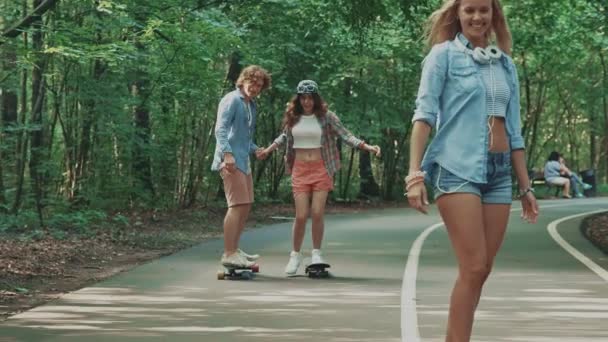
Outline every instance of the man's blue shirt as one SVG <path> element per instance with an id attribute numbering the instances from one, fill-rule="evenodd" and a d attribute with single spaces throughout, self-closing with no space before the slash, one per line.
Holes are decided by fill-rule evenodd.
<path id="1" fill-rule="evenodd" d="M 253 142 L 253 138 L 255 130 L 256 114 L 256 103 L 252 100 L 246 102 L 243 94 L 240 89 L 236 89 L 223 97 L 219 104 L 215 129 L 216 145 L 213 162 L 211 169 L 215 171 L 219 170 L 225 152 L 231 152 L 234 156 L 236 167 L 247 175 L 251 172 L 249 165 L 249 155 L 255 152 L 257 146 Z"/>

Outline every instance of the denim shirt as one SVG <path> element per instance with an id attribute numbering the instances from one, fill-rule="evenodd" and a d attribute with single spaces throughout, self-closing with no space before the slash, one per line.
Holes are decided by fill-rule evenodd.
<path id="1" fill-rule="evenodd" d="M 225 153 L 230 151 L 233 155 L 235 160 L 236 168 L 248 175 L 251 171 L 249 165 L 249 155 L 255 152 L 257 147 L 252 140 L 255 132 L 256 110 L 256 103 L 252 100 L 246 103 L 243 94 L 240 89 L 236 89 L 223 97 L 219 104 L 215 129 L 216 145 L 213 162 L 211 169 L 215 171 L 219 170 Z M 245 106 L 250 105 L 251 119 L 249 112 Z"/>
<path id="2" fill-rule="evenodd" d="M 461 178 L 471 182 L 485 184 L 488 153 L 488 112 L 486 100 L 486 91 L 479 65 L 453 40 L 434 45 L 424 61 L 420 84 L 416 101 L 416 109 L 411 122 L 421 120 L 436 128 L 436 132 L 425 153 L 421 168 L 429 173 L 435 163 Z M 521 133 L 519 85 L 516 69 L 512 59 L 503 52 L 500 62 L 504 69 L 511 93 L 506 110 L 506 128 L 511 151 L 524 148 L 524 142 Z M 461 38 L 466 47 L 470 42 L 460 33 L 455 39 Z"/>

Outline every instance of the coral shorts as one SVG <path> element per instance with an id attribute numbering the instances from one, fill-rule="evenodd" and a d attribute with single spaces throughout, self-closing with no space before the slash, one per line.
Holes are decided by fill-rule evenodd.
<path id="1" fill-rule="evenodd" d="M 224 190 L 228 207 L 232 207 L 244 204 L 250 204 L 254 202 L 254 196 L 252 174 L 246 174 L 238 169 L 229 174 L 224 169 L 220 170 L 220 174 L 223 180 Z"/>
<path id="2" fill-rule="evenodd" d="M 328 174 L 322 159 L 321 160 L 309 161 L 305 161 L 295 160 L 292 172 L 292 187 L 294 195 L 301 193 L 311 193 L 317 191 L 329 191 L 333 190 L 333 179 Z"/>

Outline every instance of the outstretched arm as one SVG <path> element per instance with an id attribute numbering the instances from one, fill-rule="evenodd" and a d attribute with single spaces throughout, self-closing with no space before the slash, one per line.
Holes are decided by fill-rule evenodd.
<path id="1" fill-rule="evenodd" d="M 374 153 L 376 156 L 380 156 L 381 150 L 378 145 L 370 145 L 366 143 L 362 140 L 356 137 L 343 125 L 338 116 L 333 113 L 327 112 L 327 118 L 329 123 L 331 127 L 336 133 L 345 143 L 353 148 L 358 148 L 370 152 Z"/>
<path id="2" fill-rule="evenodd" d="M 270 154 L 281 146 L 284 145 L 287 139 L 287 134 L 284 132 L 276 138 L 271 145 L 266 148 L 262 148 L 257 151 L 256 152 L 256 157 L 261 160 L 266 159 Z"/>

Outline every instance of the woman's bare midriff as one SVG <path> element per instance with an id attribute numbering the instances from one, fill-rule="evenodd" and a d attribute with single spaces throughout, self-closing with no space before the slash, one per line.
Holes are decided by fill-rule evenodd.
<path id="1" fill-rule="evenodd" d="M 488 141 L 489 151 L 494 152 L 508 152 L 510 149 L 508 136 L 506 132 L 505 121 L 503 117 L 490 116 L 488 120 L 489 125 L 491 130 L 489 132 Z"/>
<path id="2" fill-rule="evenodd" d="M 309 148 L 311 149 L 303 148 L 296 148 L 295 151 L 295 159 L 301 161 L 315 161 L 320 160 L 322 159 L 321 150 L 320 148 Z"/>

